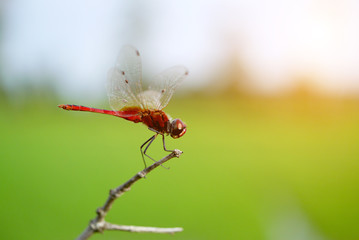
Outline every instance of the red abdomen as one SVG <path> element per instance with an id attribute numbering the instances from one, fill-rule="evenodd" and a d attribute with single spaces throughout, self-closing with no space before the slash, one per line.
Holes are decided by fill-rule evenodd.
<path id="1" fill-rule="evenodd" d="M 101 109 L 94 108 L 69 104 L 62 104 L 57 106 L 66 110 L 81 111 L 92 112 L 106 114 L 116 116 L 136 123 L 141 121 L 141 113 L 138 108 L 128 109 L 124 111 L 116 111 Z"/>

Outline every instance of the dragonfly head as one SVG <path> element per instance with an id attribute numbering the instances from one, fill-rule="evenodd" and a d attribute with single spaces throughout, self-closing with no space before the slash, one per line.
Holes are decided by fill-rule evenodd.
<path id="1" fill-rule="evenodd" d="M 182 120 L 178 119 L 175 119 L 171 121 L 170 134 L 172 138 L 178 138 L 184 135 L 186 131 L 186 125 Z"/>

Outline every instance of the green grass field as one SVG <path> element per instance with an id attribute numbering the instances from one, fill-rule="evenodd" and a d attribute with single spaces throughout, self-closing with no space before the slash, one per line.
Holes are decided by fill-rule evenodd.
<path id="1" fill-rule="evenodd" d="M 188 130 L 184 137 L 176 140 L 167 138 L 167 148 L 179 148 L 185 153 L 178 159 L 173 159 L 165 165 L 171 169 L 159 168 L 133 186 L 131 190 L 116 201 L 107 218 L 109 222 L 120 224 L 165 227 L 184 227 L 184 232 L 173 235 L 139 234 L 120 232 L 107 232 L 95 235 L 92 239 L 267 239 L 271 240 L 292 239 L 359 239 L 359 107 L 359 102 L 339 100 L 305 100 L 231 99 L 191 98 L 172 102 L 166 110 L 173 117 L 179 117 L 187 123 Z M 1 198 L 2 239 L 74 239 L 95 215 L 95 209 L 103 204 L 108 195 L 108 191 L 127 180 L 143 167 L 139 146 L 152 135 L 144 126 L 113 117 L 97 114 L 64 111 L 48 104 L 42 108 L 35 103 L 30 103 L 25 107 L 13 109 L 2 105 L 0 114 L 1 148 L 0 154 Z M 149 153 L 159 159 L 167 153 L 162 151 L 161 141 L 157 140 L 152 146 Z"/>

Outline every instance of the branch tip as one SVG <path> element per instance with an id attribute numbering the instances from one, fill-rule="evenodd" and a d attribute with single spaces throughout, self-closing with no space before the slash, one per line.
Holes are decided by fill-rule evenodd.
<path id="1" fill-rule="evenodd" d="M 173 150 L 174 156 L 178 158 L 179 158 L 179 157 L 183 152 L 178 149 L 174 149 L 176 150 Z"/>

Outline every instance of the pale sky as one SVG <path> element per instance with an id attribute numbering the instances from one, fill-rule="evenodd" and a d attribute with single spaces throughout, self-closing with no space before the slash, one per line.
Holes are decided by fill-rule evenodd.
<path id="1" fill-rule="evenodd" d="M 112 66 L 122 45 L 129 44 L 136 46 L 141 52 L 145 74 L 153 75 L 169 67 L 179 64 L 185 65 L 190 71 L 190 75 L 183 87 L 200 87 L 208 80 L 212 80 L 221 69 L 225 69 L 228 57 L 237 55 L 257 89 L 263 92 L 275 92 L 292 86 L 294 76 L 315 76 L 313 84 L 317 89 L 337 94 L 359 93 L 359 0 L 328 1 L 320 0 L 269 0 L 240 1 L 218 0 L 197 1 L 183 0 L 168 1 L 162 0 L 151 1 L 147 0 L 104 0 L 56 0 L 52 1 L 40 0 L 13 0 L 3 3 L 3 26 L 2 47 L 3 68 L 7 87 L 16 86 L 24 76 L 33 76 L 34 82 L 43 74 L 56 75 L 56 86 L 65 97 L 69 99 L 87 97 L 100 98 L 106 95 L 105 83 L 108 69 Z"/>

